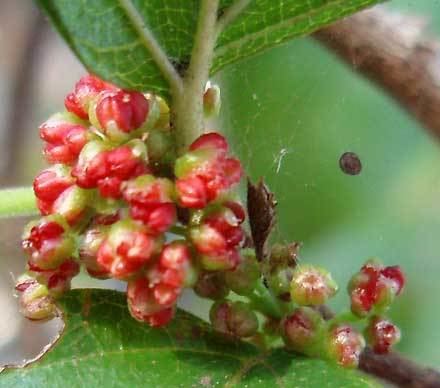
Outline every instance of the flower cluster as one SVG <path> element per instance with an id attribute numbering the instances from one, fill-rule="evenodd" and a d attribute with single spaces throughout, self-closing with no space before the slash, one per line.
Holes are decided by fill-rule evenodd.
<path id="1" fill-rule="evenodd" d="M 43 153 L 50 166 L 37 175 L 33 187 L 42 218 L 30 223 L 23 232 L 22 245 L 28 259 L 26 272 L 18 278 L 16 286 L 23 314 L 31 320 L 50 319 L 56 312 L 54 300 L 70 288 L 71 281 L 81 268 L 94 278 L 126 280 L 128 309 L 134 318 L 155 327 L 166 325 L 174 316 L 177 301 L 185 288 L 192 288 L 199 297 L 213 299 L 209 318 L 213 328 L 229 339 L 246 339 L 268 343 L 281 337 L 288 348 L 307 355 L 329 359 L 347 367 L 355 367 L 367 342 L 376 353 L 387 353 L 400 338 L 400 330 L 384 316 L 392 301 L 401 293 L 405 280 L 399 266 L 385 267 L 377 261 L 368 261 L 351 280 L 348 287 L 352 311 L 331 316 L 323 313 L 323 305 L 338 292 L 338 286 L 326 270 L 317 266 L 298 263 L 298 244 L 274 245 L 265 261 L 257 260 L 254 248 L 244 247 L 246 239 L 243 227 L 246 217 L 245 209 L 235 198 L 232 189 L 241 179 L 243 173 L 240 161 L 230 155 L 228 141 L 217 132 L 209 132 L 196 139 L 183 155 L 175 156 L 171 133 L 170 109 L 160 96 L 121 89 L 90 75 L 81 79 L 65 100 L 66 112 L 56 114 L 40 126 L 40 136 L 45 143 Z M 220 93 L 216 85 L 208 85 L 203 97 L 205 116 L 217 115 L 220 105 Z M 356 330 L 353 324 L 365 326 L 364 336 Z"/>
<path id="2" fill-rule="evenodd" d="M 337 286 L 328 272 L 319 267 L 308 265 L 298 265 L 292 272 L 290 282 L 290 299 L 299 306 L 283 318 L 281 325 L 281 332 L 287 347 L 299 352 L 313 356 L 323 356 L 347 367 L 354 367 L 358 365 L 360 355 L 366 344 L 370 345 L 376 353 L 387 353 L 400 339 L 400 330 L 383 315 L 390 306 L 395 296 L 399 295 L 405 282 L 403 273 L 398 266 L 385 267 L 376 260 L 367 262 L 361 269 L 359 273 L 354 275 L 349 284 L 348 291 L 351 302 L 351 311 L 347 313 L 341 313 L 325 321 L 318 308 L 337 292 Z M 349 323 L 363 324 L 365 328 L 364 336 Z"/>
<path id="3" fill-rule="evenodd" d="M 113 278 L 126 281 L 128 306 L 133 317 L 154 326 L 165 325 L 173 316 L 177 300 L 185 287 L 193 286 L 202 272 L 218 273 L 236 268 L 240 262 L 240 251 L 244 235 L 241 225 L 245 218 L 245 211 L 231 193 L 231 187 L 240 181 L 242 173 L 240 162 L 229 155 L 228 144 L 224 137 L 214 132 L 202 135 L 192 143 L 187 152 L 178 158 L 171 169 L 161 169 L 163 160 L 157 160 L 166 152 L 173 152 L 170 145 L 168 150 L 159 149 L 169 140 L 169 108 L 160 96 L 121 89 L 90 75 L 82 78 L 65 100 L 66 112 L 56 114 L 40 126 L 40 137 L 45 142 L 43 154 L 50 166 L 35 177 L 34 191 L 42 218 L 29 224 L 23 233 L 22 246 L 28 258 L 27 271 L 16 283 L 22 313 L 30 319 L 45 319 L 55 314 L 54 299 L 70 288 L 71 279 L 80 272 L 80 265 L 92 276 L 100 279 Z M 187 214 L 180 219 L 178 214 Z"/>

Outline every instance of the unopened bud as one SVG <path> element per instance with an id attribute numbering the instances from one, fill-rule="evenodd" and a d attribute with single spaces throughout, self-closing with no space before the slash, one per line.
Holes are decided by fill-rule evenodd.
<path id="1" fill-rule="evenodd" d="M 254 250 L 246 249 L 247 250 L 242 250 L 239 263 L 235 269 L 225 272 L 225 278 L 227 286 L 236 293 L 240 295 L 246 295 L 252 292 L 256 283 L 259 279 L 261 274 L 259 264 L 256 259 Z"/>
<path id="2" fill-rule="evenodd" d="M 201 297 L 210 299 L 215 300 L 219 300 L 224 298 L 229 294 L 229 289 L 226 284 L 225 279 L 225 271 L 216 271 L 214 272 L 201 272 L 194 287 L 195 293 Z"/>
<path id="3" fill-rule="evenodd" d="M 315 310 L 309 307 L 299 307 L 281 321 L 281 330 L 284 341 L 287 347 L 298 352 L 311 356 L 315 356 L 319 354 L 319 346 L 323 338 L 324 321 L 321 315 Z"/>
<path id="4" fill-rule="evenodd" d="M 360 355 L 365 346 L 365 341 L 362 335 L 349 325 L 339 325 L 331 328 L 327 336 L 327 354 L 330 360 L 332 360 L 344 367 L 354 368 L 358 366 Z"/>
<path id="5" fill-rule="evenodd" d="M 245 302 L 218 301 L 212 307 L 210 313 L 210 320 L 215 330 L 234 337 L 243 338 L 254 336 L 258 329 L 258 318 Z"/>
<path id="6" fill-rule="evenodd" d="M 216 116 L 219 114 L 221 106 L 221 94 L 219 86 L 215 84 L 207 83 L 203 98 L 203 104 L 204 112 L 206 117 Z"/>
<path id="7" fill-rule="evenodd" d="M 399 328 L 390 321 L 386 319 L 376 316 L 374 316 L 370 321 L 368 326 L 365 331 L 365 335 L 368 343 L 373 349 L 375 353 L 383 354 L 389 352 L 392 347 L 400 341 L 401 335 Z"/>
<path id="8" fill-rule="evenodd" d="M 320 267 L 309 265 L 302 265 L 296 267 L 292 275 L 291 288 L 291 296 L 293 301 L 301 305 L 322 305 L 337 292 L 338 287 L 328 271 Z"/>

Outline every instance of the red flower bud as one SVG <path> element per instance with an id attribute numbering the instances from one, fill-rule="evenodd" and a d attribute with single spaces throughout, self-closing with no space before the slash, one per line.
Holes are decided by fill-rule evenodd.
<path id="1" fill-rule="evenodd" d="M 156 178 L 151 175 L 142 175 L 133 180 L 124 183 L 122 190 L 125 199 L 130 205 L 130 214 L 132 218 L 143 222 L 152 234 L 158 234 L 167 231 L 176 220 L 176 209 L 172 199 L 174 192 L 172 182 L 164 178 Z"/>
<path id="2" fill-rule="evenodd" d="M 201 149 L 211 149 L 217 151 L 223 155 L 228 152 L 228 144 L 226 139 L 220 134 L 215 132 L 210 132 L 212 133 L 203 134 L 192 143 L 189 148 L 190 151 L 193 151 Z"/>
<path id="3" fill-rule="evenodd" d="M 91 102 L 102 90 L 113 90 L 117 88 L 114 85 L 107 83 L 95 76 L 91 75 L 88 75 L 83 77 L 76 83 L 74 92 L 68 94 L 65 100 L 65 106 L 68 111 L 73 113 L 83 119 L 88 119 L 88 110 Z"/>
<path id="4" fill-rule="evenodd" d="M 124 199 L 131 204 L 154 205 L 171 202 L 173 202 L 174 191 L 172 182 L 165 178 L 156 178 L 152 175 L 142 175 L 125 183 L 123 189 Z"/>
<path id="5" fill-rule="evenodd" d="M 404 275 L 398 266 L 388 267 L 383 267 L 380 263 L 371 261 L 364 265 L 359 273 L 353 276 L 348 287 L 351 300 L 351 308 L 353 313 L 361 317 L 368 315 L 371 311 L 376 311 L 380 312 L 386 310 L 390 305 L 394 299 L 401 291 L 404 285 Z"/>
<path id="6" fill-rule="evenodd" d="M 110 168 L 107 159 L 107 147 L 102 141 L 91 141 L 81 151 L 78 162 L 72 171 L 72 176 L 76 178 L 76 184 L 82 188 L 95 188 L 99 180 L 108 177 Z"/>
<path id="7" fill-rule="evenodd" d="M 365 331 L 365 334 L 368 342 L 372 347 L 375 352 L 381 354 L 388 353 L 393 346 L 400 341 L 401 334 L 399 328 L 390 321 L 380 317 L 376 316 L 371 319 L 369 324 Z"/>
<path id="8" fill-rule="evenodd" d="M 73 239 L 66 232 L 67 226 L 60 216 L 49 216 L 28 224 L 23 235 L 22 244 L 24 251 L 30 256 L 29 263 L 43 269 L 52 269 L 57 268 L 64 261 L 71 257 L 74 247 Z"/>
<path id="9" fill-rule="evenodd" d="M 88 131 L 83 122 L 82 122 L 72 115 L 68 113 L 56 114 L 40 126 L 40 137 L 47 142 L 44 149 L 44 154 L 49 163 L 59 163 L 70 164 L 74 162 L 78 156 L 80 152 L 91 136 Z"/>
<path id="10" fill-rule="evenodd" d="M 92 123 L 96 125 L 110 140 L 117 141 L 122 141 L 130 138 L 130 133 L 142 127 L 146 124 L 149 112 L 149 102 L 142 93 L 122 90 L 107 92 L 101 93 L 97 98 L 95 105 L 91 107 L 91 111 L 90 116 Z"/>
<path id="11" fill-rule="evenodd" d="M 178 179 L 176 183 L 177 191 L 181 205 L 185 207 L 196 208 L 201 208 L 205 206 L 207 202 L 215 200 L 223 192 L 239 181 L 242 175 L 242 170 L 240 162 L 236 159 L 226 157 L 228 146 L 225 138 L 217 133 L 211 133 L 200 136 L 190 147 L 190 152 L 177 159 L 175 165 L 175 174 Z"/>
<path id="12" fill-rule="evenodd" d="M 205 207 L 208 201 L 207 195 L 207 191 L 206 186 L 203 180 L 196 176 L 190 176 L 192 177 L 181 179 L 176 180 L 176 189 L 179 199 L 180 204 L 184 207 L 190 208 L 201 209 Z"/>
<path id="13" fill-rule="evenodd" d="M 346 325 L 340 325 L 332 328 L 328 334 L 327 343 L 327 353 L 329 358 L 335 361 L 342 366 L 354 368 L 358 366 L 360 355 L 365 346 L 365 341 L 362 335 L 350 326 Z"/>
<path id="14" fill-rule="evenodd" d="M 174 307 L 163 307 L 162 305 L 158 304 L 154 297 L 152 288 L 151 290 L 148 280 L 142 277 L 128 282 L 127 293 L 127 299 L 129 310 L 133 318 L 139 321 L 148 323 L 151 327 L 158 327 L 166 325 L 172 318 L 174 314 Z"/>
<path id="15" fill-rule="evenodd" d="M 159 259 L 158 265 L 151 270 L 147 276 L 150 282 L 150 286 L 153 290 L 153 294 L 155 299 L 160 305 L 170 307 L 175 303 L 183 288 L 193 284 L 195 279 L 195 273 L 190 260 L 190 253 L 186 245 L 181 242 L 174 242 L 164 246 Z"/>
<path id="16" fill-rule="evenodd" d="M 74 181 L 70 174 L 70 169 L 58 164 L 44 170 L 38 174 L 33 183 L 34 192 L 37 198 L 45 203 L 52 204 L 61 194 L 61 193 L 74 184 Z"/>
<path id="17" fill-rule="evenodd" d="M 156 243 L 152 237 L 146 234 L 144 228 L 132 221 L 127 220 L 119 221 L 112 225 L 108 237 L 101 245 L 98 252 L 97 262 L 114 277 L 120 279 L 124 279 L 138 272 L 151 258 L 156 248 Z"/>

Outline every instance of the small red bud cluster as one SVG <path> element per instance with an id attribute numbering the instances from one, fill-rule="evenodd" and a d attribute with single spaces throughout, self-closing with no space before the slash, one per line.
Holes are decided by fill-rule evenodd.
<path id="1" fill-rule="evenodd" d="M 40 126 L 40 136 L 45 143 L 43 153 L 50 166 L 35 177 L 34 190 L 42 218 L 29 224 L 23 233 L 22 246 L 28 257 L 26 274 L 18 279 L 16 289 L 20 295 L 20 305 L 24 315 L 32 319 L 45 319 L 55 314 L 54 300 L 70 288 L 71 279 L 79 273 L 81 264 L 91 276 L 101 279 L 112 278 L 128 281 L 127 296 L 129 309 L 133 317 L 154 326 L 164 325 L 173 317 L 176 303 L 184 288 L 192 286 L 207 273 L 219 276 L 225 271 L 235 269 L 240 263 L 240 250 L 243 240 L 242 224 L 245 218 L 245 212 L 242 206 L 231 198 L 230 189 L 243 176 L 240 161 L 230 156 L 226 139 L 214 132 L 200 136 L 174 164 L 174 173 L 164 175 L 158 167 L 163 162 L 150 155 L 162 157 L 167 151 L 163 149 L 170 128 L 169 109 L 164 100 L 156 95 L 121 89 L 89 74 L 82 78 L 65 100 L 66 112 L 56 114 Z M 178 220 L 179 211 L 190 213 L 190 222 Z M 180 238 L 170 238 L 170 231 L 180 234 Z"/>
<path id="2" fill-rule="evenodd" d="M 354 275 L 348 287 L 351 300 L 351 313 L 337 315 L 326 323 L 319 312 L 311 307 L 322 305 L 337 292 L 337 286 L 328 272 L 319 267 L 308 265 L 299 265 L 291 272 L 290 281 L 290 300 L 301 306 L 285 316 L 281 323 L 281 333 L 287 346 L 296 351 L 312 356 L 322 356 L 335 361 L 345 367 L 356 367 L 359 362 L 359 357 L 367 342 L 376 353 L 387 353 L 393 345 L 400 341 L 400 331 L 395 325 L 381 315 L 388 309 L 395 296 L 399 295 L 404 285 L 404 275 L 398 266 L 385 267 L 376 261 L 370 261 L 363 266 L 358 274 Z M 366 324 L 365 337 L 346 321 Z"/>

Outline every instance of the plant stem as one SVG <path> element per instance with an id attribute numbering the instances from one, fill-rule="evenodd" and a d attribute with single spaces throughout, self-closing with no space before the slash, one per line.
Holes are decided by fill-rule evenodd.
<path id="1" fill-rule="evenodd" d="M 145 22 L 137 9 L 136 9 L 131 0 L 118 0 L 119 4 L 124 11 L 139 35 L 140 39 L 151 55 L 156 64 L 169 84 L 171 89 L 175 93 L 181 91 L 182 87 L 182 80 L 177 71 L 169 60 L 167 56 L 149 28 L 145 24 Z"/>
<path id="2" fill-rule="evenodd" d="M 248 296 L 251 302 L 251 306 L 265 315 L 278 319 L 280 319 L 283 315 L 280 307 L 276 299 L 271 293 L 264 285 L 261 281 L 256 283 L 255 290 L 256 292 L 253 294 Z"/>
<path id="3" fill-rule="evenodd" d="M 216 31 L 217 36 L 223 31 L 226 26 L 234 21 L 251 2 L 251 0 L 236 0 L 232 5 L 223 12 L 222 16 L 218 19 Z"/>
<path id="4" fill-rule="evenodd" d="M 0 190 L 0 218 L 3 218 L 17 216 L 27 216 L 37 214 L 37 210 L 35 200 L 34 193 L 31 187 L 24 187 L 20 188 L 4 189 Z"/>
<path id="5" fill-rule="evenodd" d="M 189 65 L 183 80 L 183 89 L 179 92 L 173 94 L 173 125 L 176 133 L 177 149 L 178 154 L 183 153 L 194 139 L 204 132 L 203 113 L 203 99 L 204 89 L 209 77 L 209 73 L 212 61 L 216 38 L 216 28 L 219 0 L 202 0 L 199 15 L 195 37 Z"/>

